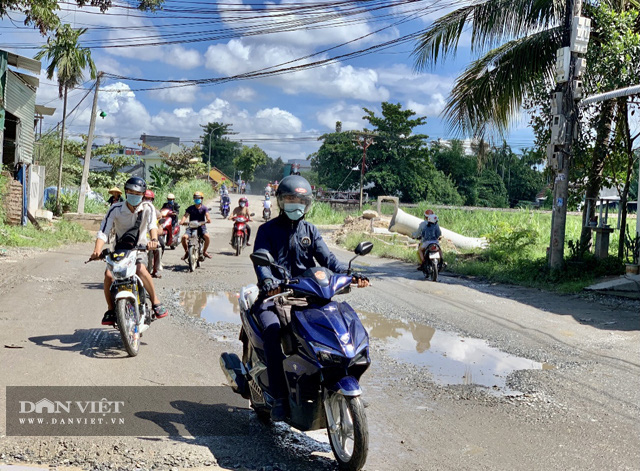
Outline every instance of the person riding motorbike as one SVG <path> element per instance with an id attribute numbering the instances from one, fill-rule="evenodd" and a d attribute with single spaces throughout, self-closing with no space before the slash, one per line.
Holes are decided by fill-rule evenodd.
<path id="1" fill-rule="evenodd" d="M 155 250 L 158 246 L 157 220 L 153 206 L 148 203 L 142 201 L 147 187 L 146 182 L 141 177 L 131 177 L 126 181 L 125 188 L 126 202 L 115 203 L 107 213 L 101 224 L 90 260 L 99 259 L 104 245 L 112 228 L 115 228 L 116 238 L 114 250 L 129 250 L 138 245 L 147 245 L 148 250 Z M 141 256 L 136 260 L 136 273 L 142 282 L 151 299 L 154 318 L 162 318 L 167 316 L 168 312 L 158 298 L 152 278 L 145 266 Z M 110 289 L 114 279 L 111 272 L 107 267 L 104 280 L 104 293 L 108 307 L 102 319 L 102 325 L 114 325 L 116 320 L 115 307 L 111 295 Z M 147 232 L 152 237 L 147 241 Z"/>
<path id="2" fill-rule="evenodd" d="M 422 270 L 426 259 L 425 256 L 425 252 L 428 246 L 432 243 L 436 243 L 439 249 L 440 259 L 442 262 L 443 258 L 442 250 L 440 248 L 439 241 L 442 236 L 441 230 L 438 223 L 438 217 L 430 208 L 424 212 L 424 221 L 419 226 L 417 230 L 411 235 L 415 238 L 422 239 L 418 249 L 418 255 L 420 260 L 420 264 L 416 270 Z"/>
<path id="3" fill-rule="evenodd" d="M 347 273 L 349 267 L 341 263 L 329 249 L 315 226 L 303 219 L 311 207 L 313 198 L 310 184 L 304 177 L 292 175 L 284 178 L 276 191 L 277 204 L 280 210 L 279 216 L 261 225 L 256 236 L 254 252 L 265 249 L 273 256 L 275 263 L 287 269 L 293 279 L 308 269 L 318 264 L 336 273 Z M 286 381 L 284 373 L 280 333 L 281 327 L 276 304 L 272 301 L 263 302 L 265 298 L 281 293 L 280 284 L 283 280 L 283 274 L 264 266 L 256 266 L 255 269 L 262 295 L 253 306 L 264 330 L 264 349 L 267 362 L 269 383 L 276 400 L 271 412 L 272 421 L 281 421 L 286 417 L 288 405 L 286 401 Z M 355 275 L 354 280 L 360 288 L 368 286 L 369 280 L 361 275 Z"/>
<path id="4" fill-rule="evenodd" d="M 158 272 L 162 271 L 161 258 L 161 250 L 155 250 L 153 254 L 153 265 L 151 273 L 152 278 L 162 278 L 162 275 Z M 151 204 L 155 212 L 155 217 L 158 221 L 162 216 L 158 210 L 154 206 L 155 194 L 152 190 L 146 189 L 143 199 L 143 202 L 147 202 Z M 162 229 L 158 226 L 158 236 L 162 235 Z M 164 244 L 160 243 L 162 250 L 164 250 Z"/>
<path id="5" fill-rule="evenodd" d="M 239 199 L 238 207 L 234 208 L 233 212 L 227 219 L 232 219 L 238 216 L 244 217 L 246 220 L 245 227 L 247 235 L 246 240 L 246 245 L 251 247 L 250 239 L 251 233 L 251 229 L 247 222 L 252 220 L 250 214 L 248 207 L 248 202 L 247 198 L 243 197 Z M 234 234 L 232 230 L 231 242 L 229 244 L 233 245 Z"/>
<path id="6" fill-rule="evenodd" d="M 206 221 L 207 225 L 211 223 L 211 219 L 209 213 L 209 209 L 202 204 L 204 196 L 202 192 L 196 191 L 193 196 L 194 205 L 189 206 L 186 210 L 185 213 L 180 222 L 181 225 L 186 224 L 188 217 L 190 222 L 193 221 Z M 188 246 L 187 242 L 194 230 L 198 230 L 199 235 L 203 237 L 204 241 L 203 256 L 210 259 L 212 257 L 208 254 L 207 250 L 210 243 L 210 238 L 206 226 L 202 225 L 197 228 L 198 229 L 187 228 L 182 238 L 182 245 L 185 251 L 185 253 L 182 260 L 186 260 L 188 256 Z"/>
<path id="7" fill-rule="evenodd" d="M 169 209 L 173 212 L 172 216 L 172 225 L 175 227 L 178 223 L 178 217 L 180 206 L 175 199 L 175 195 L 170 192 L 167 196 L 167 201 L 162 205 L 161 209 Z"/>
<path id="8" fill-rule="evenodd" d="M 228 194 L 229 193 L 224 192 L 226 193 L 221 193 L 220 198 L 220 211 L 222 211 L 222 208 L 225 203 L 230 205 L 230 198 Z"/>

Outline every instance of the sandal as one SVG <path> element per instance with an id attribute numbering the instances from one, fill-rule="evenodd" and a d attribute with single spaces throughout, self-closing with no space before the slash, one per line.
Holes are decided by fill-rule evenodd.
<path id="1" fill-rule="evenodd" d="M 169 314 L 167 309 L 161 304 L 163 303 L 153 304 L 154 318 L 158 319 L 166 317 Z"/>

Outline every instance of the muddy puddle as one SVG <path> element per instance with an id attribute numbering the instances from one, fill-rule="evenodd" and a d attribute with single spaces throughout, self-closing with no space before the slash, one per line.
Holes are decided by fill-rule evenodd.
<path id="1" fill-rule="evenodd" d="M 489 346 L 485 340 L 460 337 L 452 332 L 438 331 L 427 325 L 401 320 L 392 320 L 375 313 L 359 312 L 360 318 L 368 331 L 372 342 L 383 341 L 388 355 L 398 360 L 427 368 L 437 383 L 443 385 L 472 384 L 483 386 L 495 394 L 519 394 L 519 392 L 508 388 L 506 384 L 507 376 L 514 371 L 529 369 L 537 370 L 554 368 L 550 365 L 511 355 Z"/>
<path id="2" fill-rule="evenodd" d="M 241 324 L 239 307 L 236 293 L 219 292 L 215 293 L 209 292 L 202 292 L 189 291 L 185 292 L 180 292 L 180 303 L 185 309 L 186 314 L 195 317 L 201 317 L 209 323 L 215 323 L 219 322 L 237 324 Z"/>
<path id="3" fill-rule="evenodd" d="M 485 387 L 492 393 L 500 395 L 516 395 L 520 393 L 506 386 L 507 376 L 517 370 L 529 370 L 552 369 L 551 365 L 508 354 L 488 345 L 486 341 L 479 339 L 465 338 L 451 332 L 439 331 L 427 325 L 409 321 L 388 319 L 378 313 L 358 312 L 360 317 L 369 334 L 372 343 L 383 343 L 386 353 L 391 357 L 400 361 L 427 368 L 432 375 L 436 383 L 443 385 L 473 384 Z M 200 317 L 213 324 L 218 322 L 236 324 L 241 324 L 237 294 L 228 292 L 188 292 L 180 292 L 180 302 L 189 316 Z"/>

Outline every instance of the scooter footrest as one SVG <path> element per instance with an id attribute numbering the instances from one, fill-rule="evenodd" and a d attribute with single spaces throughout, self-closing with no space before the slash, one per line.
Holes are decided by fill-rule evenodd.
<path id="1" fill-rule="evenodd" d="M 247 381 L 243 373 L 243 367 L 239 357 L 235 354 L 226 352 L 221 354 L 220 363 L 222 370 L 234 391 L 240 394 L 244 394 L 247 389 Z"/>

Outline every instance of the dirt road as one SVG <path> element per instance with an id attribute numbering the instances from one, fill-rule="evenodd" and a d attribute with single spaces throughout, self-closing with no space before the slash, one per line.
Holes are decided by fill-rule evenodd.
<path id="1" fill-rule="evenodd" d="M 639 408 L 639 378 L 640 308 L 638 302 L 560 295 L 508 286 L 490 285 L 445 276 L 436 284 L 422 280 L 415 268 L 404 263 L 368 257 L 355 262 L 374 280 L 372 288 L 355 290 L 345 299 L 360 312 L 371 335 L 373 365 L 362 379 L 371 439 L 367 470 L 481 470 L 640 469 Z M 5 408 L 5 386 L 219 386 L 225 382 L 217 361 L 222 351 L 239 351 L 234 293 L 255 279 L 247 253 L 235 258 L 229 244 L 231 224 L 214 211 L 209 231 L 213 236 L 212 258 L 192 274 L 181 260 L 182 250 L 166 251 L 164 277 L 156 282 L 161 298 L 168 306 L 172 316 L 154 323 L 144 337 L 139 357 L 127 359 L 115 330 L 99 326 L 105 307 L 102 291 L 103 263 L 85 264 L 93 244 L 83 244 L 22 256 L 13 252 L 0 260 L 0 407 Z M 0 464 L 25 462 L 96 469 L 173 468 L 210 466 L 221 469 L 253 469 L 323 470 L 336 469 L 324 431 L 305 435 L 285 426 L 262 426 L 247 409 L 251 430 L 250 437 L 7 437 L 4 416 L 0 424 Z M 258 198 L 253 197 L 250 208 L 260 214 Z M 350 255 L 335 249 L 342 261 Z"/>

